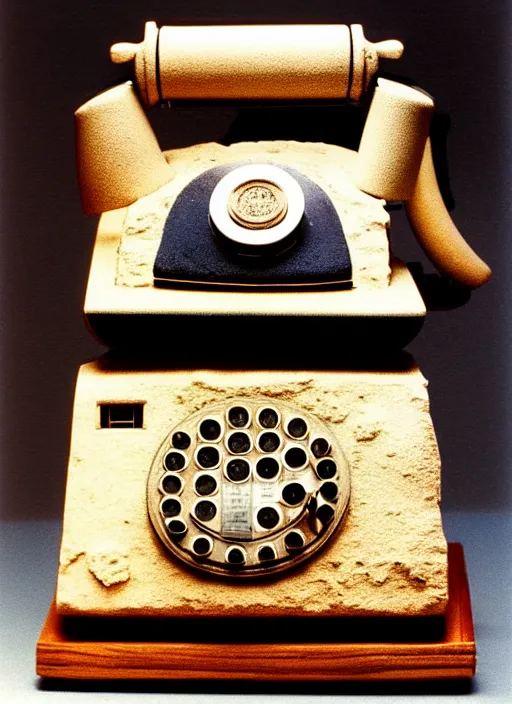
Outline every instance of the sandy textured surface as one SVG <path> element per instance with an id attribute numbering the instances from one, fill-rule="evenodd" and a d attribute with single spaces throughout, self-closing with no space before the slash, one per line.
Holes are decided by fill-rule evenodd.
<path id="1" fill-rule="evenodd" d="M 425 379 L 415 367 L 393 373 L 343 372 L 164 372 L 101 372 L 99 362 L 83 366 L 77 390 L 67 490 L 64 529 L 57 595 L 59 610 L 68 613 L 164 615 L 275 615 L 294 614 L 367 615 L 382 614 L 421 615 L 442 613 L 447 601 L 447 552 L 439 508 L 440 460 L 430 417 Z M 264 582 L 228 582 L 188 569 L 172 559 L 152 531 L 146 511 L 146 481 L 152 457 L 168 431 L 183 418 L 209 404 L 244 396 L 282 399 L 320 416 L 336 435 L 350 463 L 352 492 L 346 522 L 323 550 L 296 570 Z M 98 430 L 98 401 L 146 401 L 144 430 Z"/>
<path id="2" fill-rule="evenodd" d="M 388 234 L 389 218 L 382 201 L 364 193 L 351 184 L 346 172 L 353 160 L 353 153 L 341 147 L 319 143 L 303 143 L 283 141 L 240 143 L 226 147 L 213 142 L 167 152 L 166 157 L 171 168 L 172 180 L 149 196 L 141 198 L 127 209 L 117 261 L 116 285 L 129 286 L 153 286 L 153 265 L 168 213 L 178 195 L 189 182 L 209 168 L 242 160 L 271 162 L 293 167 L 313 180 L 329 195 L 340 217 L 352 259 L 354 286 L 383 287 L 388 286 L 390 273 Z"/>

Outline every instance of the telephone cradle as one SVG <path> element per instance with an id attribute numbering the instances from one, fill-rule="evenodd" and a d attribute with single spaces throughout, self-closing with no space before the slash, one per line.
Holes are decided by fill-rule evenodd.
<path id="1" fill-rule="evenodd" d="M 439 192 L 429 136 L 434 102 L 423 90 L 378 75 L 379 62 L 400 57 L 404 47 L 396 40 L 368 42 L 360 25 L 221 27 L 162 27 L 148 21 L 141 44 L 117 43 L 110 50 L 114 64 L 134 63 L 135 79 L 100 93 L 75 112 L 78 181 L 84 212 L 100 216 L 83 312 L 91 333 L 111 349 L 102 358 L 81 366 L 76 386 L 56 595 L 37 645 L 37 674 L 49 678 L 78 679 L 400 680 L 473 677 L 477 661 L 463 546 L 445 542 L 440 513 L 440 457 L 430 414 L 426 380 L 405 347 L 419 332 L 428 309 L 460 306 L 492 273 L 456 230 Z M 367 112 L 358 151 L 323 142 L 280 140 L 201 144 L 162 152 L 143 107 L 229 101 L 261 109 L 267 104 L 332 103 Z M 394 257 L 390 243 L 390 212 L 403 202 L 412 230 L 440 274 L 431 275 Z"/>

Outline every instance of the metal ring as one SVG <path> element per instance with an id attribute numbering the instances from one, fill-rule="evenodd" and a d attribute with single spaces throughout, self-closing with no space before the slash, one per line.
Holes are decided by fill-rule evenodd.
<path id="1" fill-rule="evenodd" d="M 210 218 L 217 231 L 229 240 L 237 244 L 257 248 L 274 245 L 287 238 L 298 226 L 304 214 L 305 202 L 303 191 L 295 178 L 279 167 L 269 164 L 249 164 L 235 169 L 223 177 L 216 186 L 210 198 L 209 209 Z M 284 193 L 287 203 L 287 211 L 283 219 L 265 229 L 256 229 L 242 226 L 235 221 L 230 214 L 229 203 L 233 193 L 241 186 L 253 181 L 258 182 L 265 181 L 276 186 Z"/>

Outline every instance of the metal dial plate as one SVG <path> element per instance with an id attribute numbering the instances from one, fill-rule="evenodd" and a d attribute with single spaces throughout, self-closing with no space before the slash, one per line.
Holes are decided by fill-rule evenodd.
<path id="1" fill-rule="evenodd" d="M 174 556 L 199 569 L 233 577 L 250 577 L 282 571 L 311 556 L 333 535 L 341 522 L 349 500 L 350 484 L 348 464 L 333 435 L 319 419 L 297 407 L 264 399 L 244 398 L 206 407 L 186 418 L 170 431 L 154 457 L 148 478 L 147 495 L 149 516 L 156 533 Z"/>

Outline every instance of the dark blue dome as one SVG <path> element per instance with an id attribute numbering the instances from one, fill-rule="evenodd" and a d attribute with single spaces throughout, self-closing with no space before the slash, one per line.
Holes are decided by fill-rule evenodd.
<path id="1" fill-rule="evenodd" d="M 350 256 L 340 220 L 333 204 L 328 195 L 309 178 L 289 167 L 279 166 L 295 178 L 302 188 L 305 199 L 305 212 L 300 227 L 297 244 L 277 256 L 253 257 L 241 256 L 223 247 L 210 228 L 209 217 L 209 203 L 211 195 L 219 180 L 232 170 L 250 162 L 238 162 L 212 168 L 191 181 L 178 196 L 167 217 L 160 246 L 154 264 L 155 283 L 172 285 L 187 282 L 192 284 L 280 286 L 333 285 L 344 288 L 350 285 L 352 272 Z"/>

